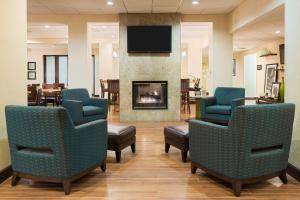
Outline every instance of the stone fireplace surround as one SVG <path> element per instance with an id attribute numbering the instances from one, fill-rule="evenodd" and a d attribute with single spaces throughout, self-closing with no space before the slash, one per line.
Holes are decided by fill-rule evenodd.
<path id="1" fill-rule="evenodd" d="M 174 14 L 120 14 L 120 50 L 119 54 L 120 58 L 119 70 L 120 78 L 120 122 L 141 121 L 176 121 L 180 120 L 180 80 L 181 74 L 180 31 L 180 15 Z M 172 25 L 172 53 L 127 53 L 127 25 Z M 142 110 L 134 110 L 132 104 L 132 81 L 160 81 L 162 80 L 167 81 L 168 83 L 168 109 Z"/>

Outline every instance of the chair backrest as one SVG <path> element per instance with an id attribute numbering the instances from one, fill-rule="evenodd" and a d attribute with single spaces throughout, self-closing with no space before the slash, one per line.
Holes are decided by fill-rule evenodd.
<path id="1" fill-rule="evenodd" d="M 189 92 L 190 83 L 190 79 L 181 79 L 181 92 Z"/>
<path id="2" fill-rule="evenodd" d="M 231 105 L 233 99 L 241 98 L 245 98 L 245 89 L 243 88 L 224 87 L 217 87 L 215 91 L 214 97 L 215 95 L 216 99 L 216 103 L 220 105 Z"/>
<path id="3" fill-rule="evenodd" d="M 35 86 L 27 86 L 28 96 L 28 102 L 36 102 L 37 100 L 37 87 Z"/>
<path id="4" fill-rule="evenodd" d="M 42 88 L 45 89 L 50 89 L 54 88 L 54 85 L 52 84 L 48 84 L 44 83 L 43 85 L 42 83 Z"/>
<path id="5" fill-rule="evenodd" d="M 118 93 L 119 91 L 119 80 L 117 79 L 108 79 L 107 82 L 108 88 L 108 92 L 111 93 Z"/>
<path id="6" fill-rule="evenodd" d="M 100 79 L 100 81 L 101 91 L 105 90 L 105 81 L 102 79 Z"/>
<path id="7" fill-rule="evenodd" d="M 19 106 L 6 106 L 6 119 L 8 136 L 10 147 L 13 168 L 15 171 L 32 174 L 38 173 L 41 175 L 59 176 L 64 174 L 66 169 L 65 162 L 66 157 L 64 151 L 64 139 L 63 135 L 69 133 L 74 129 L 72 121 L 67 112 L 64 108 L 31 107 Z M 46 162 L 48 166 L 44 166 Z"/>
<path id="8" fill-rule="evenodd" d="M 287 167 L 292 135 L 295 109 L 295 104 L 273 104 L 271 105 L 249 105 L 237 107 L 233 112 L 228 128 L 232 135 L 232 142 L 231 147 L 236 148 L 234 152 L 238 152 L 237 160 L 238 158 L 239 172 L 241 177 L 252 176 L 258 176 L 263 174 L 266 172 L 275 172 L 283 170 Z"/>
<path id="9" fill-rule="evenodd" d="M 84 104 L 82 105 L 87 105 L 89 101 L 90 97 L 87 89 L 83 88 L 78 88 L 74 89 L 66 89 L 62 90 L 61 94 L 62 96 L 62 101 L 67 100 L 75 100 L 80 101 Z"/>
<path id="10" fill-rule="evenodd" d="M 53 86 L 54 89 L 60 89 L 58 88 L 62 89 L 65 89 L 65 84 L 63 83 L 54 83 Z"/>

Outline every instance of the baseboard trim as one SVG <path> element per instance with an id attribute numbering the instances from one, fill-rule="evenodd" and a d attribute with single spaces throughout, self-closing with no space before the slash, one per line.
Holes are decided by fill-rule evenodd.
<path id="1" fill-rule="evenodd" d="M 287 173 L 294 178 L 299 182 L 300 182 L 300 169 L 289 163 L 287 167 Z"/>
<path id="2" fill-rule="evenodd" d="M 0 171 L 0 184 L 10 177 L 11 176 L 12 176 L 13 171 L 11 165 L 7 167 Z"/>

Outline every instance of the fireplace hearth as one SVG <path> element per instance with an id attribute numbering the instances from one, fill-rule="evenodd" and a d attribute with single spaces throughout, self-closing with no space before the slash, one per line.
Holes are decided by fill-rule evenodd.
<path id="1" fill-rule="evenodd" d="M 167 87 L 167 81 L 133 81 L 132 84 L 132 106 L 134 110 L 141 109 L 166 109 L 168 108 Z"/>

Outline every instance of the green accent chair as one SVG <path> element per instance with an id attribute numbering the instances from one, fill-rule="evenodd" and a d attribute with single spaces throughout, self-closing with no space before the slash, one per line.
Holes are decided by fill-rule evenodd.
<path id="1" fill-rule="evenodd" d="M 72 121 L 66 109 L 62 108 L 31 107 L 17 106 L 6 106 L 6 118 L 8 137 L 11 155 L 11 160 L 13 172 L 13 176 L 11 184 L 15 186 L 21 178 L 34 179 L 32 180 L 60 183 L 62 183 L 66 196 L 71 192 L 71 183 L 75 180 L 83 176 L 99 166 L 105 171 L 106 167 L 105 161 L 107 154 L 107 120 L 98 120 L 78 126 L 74 126 Z"/>
<path id="2" fill-rule="evenodd" d="M 88 92 L 87 89 L 81 88 L 77 88 L 79 89 L 68 89 L 62 90 L 62 106 L 66 108 L 69 112 L 73 121 L 75 125 L 81 124 L 92 121 L 101 119 L 105 119 L 107 118 L 108 108 L 108 103 L 107 99 L 91 98 L 90 97 Z"/>
<path id="3" fill-rule="evenodd" d="M 204 97 L 200 98 L 200 104 L 201 120 L 206 121 L 218 123 L 223 123 L 227 124 L 230 119 L 232 111 L 238 106 L 243 105 L 244 105 L 245 101 L 245 89 L 243 88 L 221 87 L 217 87 L 219 88 L 216 88 L 215 93 L 213 97 Z"/>
<path id="4" fill-rule="evenodd" d="M 287 183 L 286 172 L 287 167 L 291 142 L 295 109 L 295 104 L 275 104 L 271 105 L 256 105 L 240 106 L 235 109 L 230 120 L 228 127 L 214 124 L 198 120 L 193 120 L 189 121 L 189 139 L 191 166 L 191 172 L 195 173 L 198 167 L 199 168 L 219 178 L 231 183 L 236 196 L 240 195 L 242 185 L 279 176 L 283 183 Z"/>

